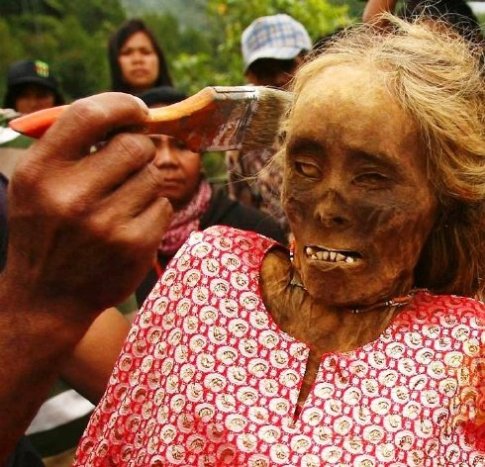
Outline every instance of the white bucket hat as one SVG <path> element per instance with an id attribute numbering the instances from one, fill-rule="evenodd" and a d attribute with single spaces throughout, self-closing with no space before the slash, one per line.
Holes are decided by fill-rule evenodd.
<path id="1" fill-rule="evenodd" d="M 245 70 L 258 59 L 267 58 L 283 60 L 288 60 L 294 58 L 303 51 L 309 51 L 312 47 L 312 43 L 308 33 L 303 25 L 288 15 L 284 14 L 276 14 L 278 15 L 260 17 L 255 20 L 243 31 L 241 41 L 243 58 L 245 66 Z"/>

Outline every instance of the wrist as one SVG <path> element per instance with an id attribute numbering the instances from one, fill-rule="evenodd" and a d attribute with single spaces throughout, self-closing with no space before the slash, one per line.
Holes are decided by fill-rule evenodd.
<path id="1" fill-rule="evenodd" d="M 7 321 L 10 329 L 18 327 L 25 338 L 45 340 L 50 341 L 54 347 L 67 348 L 75 346 L 85 333 L 98 314 L 98 310 L 88 309 L 88 306 L 76 297 L 57 296 L 53 293 L 46 294 L 27 284 L 15 277 L 5 272 L 0 275 L 0 316 L 3 323 Z"/>

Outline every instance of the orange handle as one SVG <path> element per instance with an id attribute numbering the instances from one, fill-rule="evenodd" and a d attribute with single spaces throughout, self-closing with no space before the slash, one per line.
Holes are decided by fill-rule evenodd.
<path id="1" fill-rule="evenodd" d="M 17 132 L 33 138 L 40 138 L 68 106 L 69 105 L 63 105 L 42 110 L 22 116 L 11 121 L 9 123 L 10 128 Z"/>
<path id="2" fill-rule="evenodd" d="M 183 101 L 164 107 L 150 109 L 146 122 L 148 132 L 158 133 L 167 130 L 168 134 L 177 133 L 176 129 L 183 134 L 183 128 L 178 128 L 179 120 L 183 117 L 197 118 L 201 113 L 204 118 L 214 107 L 214 102 L 217 98 L 218 93 L 213 87 L 207 87 Z M 13 130 L 30 137 L 35 138 L 40 138 L 47 130 L 59 117 L 64 110 L 70 106 L 65 105 L 42 110 L 25 115 L 11 121 L 9 125 Z M 172 136 L 179 136 L 175 134 Z"/>
<path id="3" fill-rule="evenodd" d="M 171 136 L 184 141 L 189 149 L 195 152 L 210 150 L 217 150 L 240 147 L 240 126 L 250 126 L 253 109 L 252 103 L 259 100 L 259 92 L 256 87 L 248 86 L 207 87 L 184 100 L 165 107 L 151 108 L 145 120 L 145 126 L 136 130 L 144 133 L 163 134 Z M 27 136 L 39 139 L 68 106 L 60 106 L 29 114 L 13 120 L 9 124 L 12 129 Z M 262 100 L 267 103 L 262 108 L 264 109 L 280 98 L 271 95 L 271 99 Z M 271 142 L 274 137 L 274 132 L 270 131 Z M 263 119 L 266 114 L 262 111 Z"/>

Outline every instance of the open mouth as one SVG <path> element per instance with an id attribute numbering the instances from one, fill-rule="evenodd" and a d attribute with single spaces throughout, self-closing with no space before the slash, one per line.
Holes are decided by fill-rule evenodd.
<path id="1" fill-rule="evenodd" d="M 307 257 L 313 260 L 317 260 L 329 262 L 334 263 L 342 263 L 351 264 L 355 263 L 360 260 L 362 260 L 362 256 L 359 252 L 350 250 L 339 250 L 327 248 L 319 246 L 311 245 L 313 246 L 305 246 L 305 253 Z"/>

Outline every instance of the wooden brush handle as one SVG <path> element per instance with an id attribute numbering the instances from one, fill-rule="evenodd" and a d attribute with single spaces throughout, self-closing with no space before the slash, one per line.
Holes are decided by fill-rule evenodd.
<path id="1" fill-rule="evenodd" d="M 183 101 L 164 107 L 155 108 L 149 109 L 149 113 L 147 118 L 145 132 L 150 133 L 165 133 L 177 137 L 183 137 L 184 133 L 184 119 L 190 119 L 192 125 L 202 122 L 213 108 L 218 95 L 217 89 L 211 87 L 207 87 Z M 34 138 L 40 138 L 47 130 L 70 105 L 65 105 L 37 111 L 12 120 L 9 124 L 12 129 L 24 135 Z"/>

